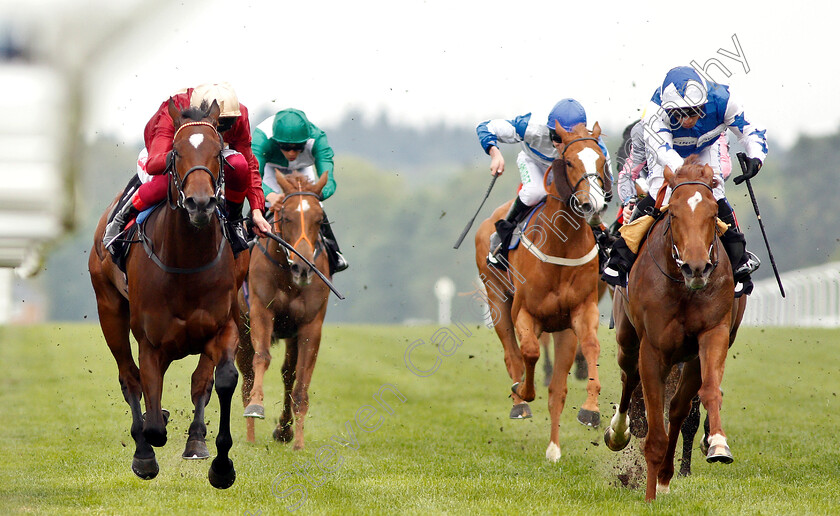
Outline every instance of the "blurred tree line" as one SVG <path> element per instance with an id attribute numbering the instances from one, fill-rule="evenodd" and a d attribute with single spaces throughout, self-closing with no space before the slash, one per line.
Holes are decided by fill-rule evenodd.
<path id="1" fill-rule="evenodd" d="M 324 204 L 340 244 L 351 266 L 333 279 L 337 287 L 348 299 L 341 301 L 332 296 L 327 316 L 329 322 L 401 323 L 412 320 L 436 320 L 438 304 L 432 289 L 437 278 L 448 276 L 455 282 L 458 295 L 453 302 L 453 320 L 478 321 L 481 308 L 470 295 L 478 286 L 473 243 L 477 226 L 499 205 L 512 198 L 519 183 L 514 159 L 519 146 L 503 146 L 508 165 L 460 249 L 454 251 L 453 244 L 480 202 L 489 183 L 489 159 L 479 146 L 473 127 L 453 127 L 442 124 L 419 128 L 395 124 L 384 115 L 368 119 L 352 111 L 333 127 L 323 126 L 336 153 L 337 193 Z M 773 146 L 766 164 L 753 184 L 777 264 L 781 272 L 840 259 L 840 246 L 835 223 L 840 213 L 825 209 L 833 205 L 829 197 L 840 147 L 840 133 L 824 137 L 801 137 L 788 151 Z M 55 246 L 38 281 L 48 301 L 51 320 L 96 320 L 95 300 L 86 269 L 95 224 L 102 211 L 135 172 L 135 161 L 142 142 L 119 142 L 105 136 L 87 146 L 77 233 L 68 235 Z M 772 277 L 772 271 L 745 185 L 737 186 L 728 181 L 726 193 L 735 206 L 740 225 L 747 234 L 748 247 L 764 261 L 755 278 Z M 605 128 L 605 140 L 615 160 L 623 128 Z M 739 173 L 733 144 L 733 176 Z M 608 219 L 614 215 L 617 206 L 610 209 Z"/>

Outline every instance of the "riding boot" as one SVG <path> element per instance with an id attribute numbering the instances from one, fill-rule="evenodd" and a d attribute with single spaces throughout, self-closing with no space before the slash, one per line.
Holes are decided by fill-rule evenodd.
<path id="1" fill-rule="evenodd" d="M 617 286 L 626 287 L 630 270 L 636 258 L 636 254 L 631 251 L 627 245 L 623 237 L 619 236 L 612 244 L 609 253 L 609 257 L 602 272 L 601 279 L 611 286 Z M 624 222 L 628 224 L 642 216 L 648 214 L 653 214 L 655 203 L 655 198 L 649 195 L 638 202 L 635 207 L 629 221 Z"/>
<path id="2" fill-rule="evenodd" d="M 497 258 L 502 257 L 506 259 L 506 248 L 509 244 L 514 230 L 530 209 L 517 195 L 514 201 L 504 219 L 499 220 L 495 223 L 496 231 L 490 237 L 490 251 L 487 258 L 488 264 L 503 270 L 507 267 Z"/>
<path id="3" fill-rule="evenodd" d="M 718 217 L 731 227 L 720 238 L 731 264 L 735 283 L 735 298 L 745 294 L 749 295 L 753 288 L 750 274 L 760 267 L 760 260 L 752 253 L 746 250 L 745 235 L 739 231 L 735 220 L 733 210 L 726 199 L 722 199 L 718 201 L 719 208 Z"/>
<path id="4" fill-rule="evenodd" d="M 226 200 L 227 220 L 226 219 L 227 234 L 234 256 L 238 256 L 239 253 L 249 248 L 247 232 L 243 224 L 243 219 L 242 215 L 243 203 L 236 203 Z"/>
<path id="5" fill-rule="evenodd" d="M 591 226 L 598 247 L 599 265 L 599 272 L 603 273 L 606 263 L 609 258 L 609 251 L 615 238 L 611 234 L 603 225 L 598 226 Z"/>
<path id="6" fill-rule="evenodd" d="M 128 222 L 135 217 L 139 212 L 129 199 L 123 206 L 114 216 L 112 220 L 107 225 L 103 237 L 103 246 L 113 254 L 115 250 L 114 245 L 124 230 Z"/>
<path id="7" fill-rule="evenodd" d="M 325 212 L 323 212 L 323 220 L 320 229 L 320 233 L 326 249 L 328 257 L 331 276 L 337 272 L 341 272 L 349 267 L 349 264 L 341 252 L 330 223 Z"/>

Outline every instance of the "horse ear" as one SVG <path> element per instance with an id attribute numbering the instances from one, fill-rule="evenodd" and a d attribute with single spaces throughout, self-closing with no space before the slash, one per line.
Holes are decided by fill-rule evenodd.
<path id="1" fill-rule="evenodd" d="M 208 113 L 208 117 L 216 123 L 218 123 L 218 119 L 220 114 L 220 108 L 218 102 L 214 99 L 211 105 Z"/>
<path id="2" fill-rule="evenodd" d="M 315 185 L 315 192 L 320 195 L 327 182 L 329 178 L 329 172 L 325 171 L 319 178 Z"/>
<path id="3" fill-rule="evenodd" d="M 275 178 L 277 182 L 283 191 L 284 193 L 288 193 L 294 190 L 293 184 L 292 186 L 287 179 L 280 169 L 275 167 Z"/>
<path id="4" fill-rule="evenodd" d="M 171 119 L 172 119 L 176 126 L 179 125 L 177 122 L 181 117 L 181 113 L 175 103 L 174 99 L 170 96 L 168 103 L 168 113 Z"/>
<path id="5" fill-rule="evenodd" d="M 596 121 L 593 127 L 592 132 L 592 137 L 598 139 L 601 134 L 601 129 L 598 122 Z"/>
<path id="6" fill-rule="evenodd" d="M 570 139 L 569 131 L 568 133 L 559 123 L 559 121 L 555 121 L 555 131 L 561 138 L 561 139 L 564 143 L 568 140 Z"/>
<path id="7" fill-rule="evenodd" d="M 715 180 L 714 175 L 714 170 L 707 164 L 706 163 L 703 167 L 702 172 L 702 177 L 704 181 L 707 181 L 712 182 Z"/>
<path id="8" fill-rule="evenodd" d="M 675 187 L 675 183 L 676 175 L 667 164 L 664 169 L 663 175 L 666 183 L 673 189 Z"/>

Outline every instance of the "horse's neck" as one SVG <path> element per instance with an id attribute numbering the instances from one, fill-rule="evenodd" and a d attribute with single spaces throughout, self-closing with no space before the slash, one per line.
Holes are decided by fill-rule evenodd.
<path id="1" fill-rule="evenodd" d="M 152 238 L 156 245 L 154 250 L 165 263 L 171 264 L 164 259 L 169 258 L 173 266 L 183 267 L 195 263 L 202 265 L 213 259 L 219 251 L 219 246 L 224 243 L 220 241 L 224 238 L 221 229 L 221 224 L 217 216 L 213 216 L 208 224 L 202 228 L 197 228 L 190 223 L 189 217 L 184 209 L 174 209 L 164 206 L 155 222 Z"/>
<path id="2" fill-rule="evenodd" d="M 583 217 L 572 210 L 568 205 L 553 198 L 549 197 L 542 209 L 531 223 L 538 225 L 544 229 L 548 238 L 545 244 L 544 252 L 557 252 L 556 256 L 563 256 L 562 251 L 577 246 L 594 246 L 594 238 L 591 228 Z"/>

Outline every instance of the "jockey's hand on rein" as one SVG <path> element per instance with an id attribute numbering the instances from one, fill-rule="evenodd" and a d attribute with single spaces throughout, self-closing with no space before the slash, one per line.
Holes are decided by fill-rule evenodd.
<path id="1" fill-rule="evenodd" d="M 737 186 L 748 179 L 751 179 L 757 175 L 762 166 L 761 160 L 757 158 L 751 158 L 747 157 L 745 160 L 745 170 L 743 174 L 733 179 L 733 181 Z"/>

